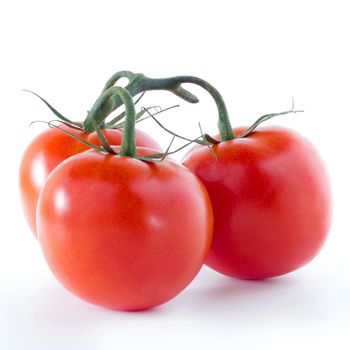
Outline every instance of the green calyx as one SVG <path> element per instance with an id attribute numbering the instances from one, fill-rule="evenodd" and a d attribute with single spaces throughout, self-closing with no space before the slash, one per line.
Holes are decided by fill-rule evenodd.
<path id="1" fill-rule="evenodd" d="M 134 157 L 145 160 L 156 161 L 162 160 L 166 155 L 174 153 L 190 144 L 195 143 L 208 146 L 210 150 L 212 145 L 234 139 L 247 137 L 262 123 L 278 115 L 301 112 L 294 110 L 294 100 L 291 110 L 279 113 L 268 114 L 258 118 L 242 135 L 236 136 L 232 128 L 224 100 L 218 90 L 206 81 L 200 78 L 192 76 L 179 76 L 155 79 L 146 77 L 144 74 L 127 71 L 121 71 L 114 74 L 106 83 L 101 94 L 93 105 L 84 122 L 77 122 L 65 117 L 40 96 L 36 94 L 50 109 L 62 123 L 86 133 L 96 132 L 103 147 L 88 144 L 96 150 L 113 154 L 117 154 L 108 143 L 101 129 L 124 128 L 124 135 L 122 144 L 118 154 L 125 156 Z M 142 108 L 140 112 L 136 114 L 135 105 L 147 91 L 160 90 L 165 90 L 169 91 L 190 103 L 195 103 L 199 102 L 198 98 L 182 86 L 187 83 L 198 85 L 207 91 L 215 101 L 218 112 L 218 124 L 220 139 L 216 140 L 208 135 L 203 133 L 200 126 L 201 135 L 193 140 L 172 132 L 156 119 L 154 116 L 170 108 L 163 110 L 156 106 L 146 108 Z M 184 139 L 188 143 L 174 151 L 170 151 L 171 143 L 166 152 L 143 157 L 136 157 L 135 132 L 135 123 L 147 118 L 153 118 L 158 125 L 175 137 Z M 121 105 L 125 105 L 125 111 L 107 122 L 106 118 Z M 121 78 L 128 78 L 128 83 L 125 88 L 114 86 Z M 141 94 L 135 103 L 131 97 Z M 47 124 L 51 127 L 61 127 L 53 125 L 52 121 Z M 61 129 L 79 140 L 79 137 Z M 149 112 L 152 108 L 156 109 L 155 113 Z M 141 117 L 147 112 L 147 117 Z"/>
<path id="2" fill-rule="evenodd" d="M 294 98 L 292 101 L 292 105 L 291 109 L 286 111 L 275 113 L 266 114 L 260 117 L 249 127 L 241 134 L 234 137 L 234 139 L 239 139 L 246 138 L 254 132 L 259 125 L 271 119 L 282 115 L 302 113 L 303 111 L 294 109 Z M 215 157 L 215 155 L 211 147 L 211 146 L 221 143 L 209 135 L 203 132 L 199 124 L 201 134 L 200 138 L 193 140 L 192 139 L 192 143 L 196 143 L 202 145 L 208 146 L 208 147 Z M 190 140 L 182 135 L 179 135 L 170 130 L 158 121 L 156 120 L 157 124 L 164 130 L 172 135 L 185 140 Z"/>
<path id="3" fill-rule="evenodd" d="M 172 139 L 165 153 L 157 153 L 144 156 L 138 156 L 136 153 L 135 130 L 135 125 L 137 120 L 137 116 L 146 113 L 151 117 L 155 119 L 154 115 L 158 114 L 176 106 L 161 110 L 153 114 L 148 109 L 144 108 L 136 115 L 135 104 L 130 93 L 123 87 L 114 86 L 107 89 L 108 93 L 103 93 L 100 97 L 97 107 L 107 105 L 109 98 L 118 96 L 121 100 L 125 108 L 125 120 L 123 123 L 123 133 L 121 146 L 118 152 L 114 150 L 108 142 L 101 129 L 96 122 L 96 113 L 99 113 L 99 108 L 93 108 L 88 114 L 87 119 L 96 133 L 101 143 L 101 147 L 93 144 L 66 129 L 54 124 L 55 121 L 62 123 L 61 120 L 52 121 L 47 123 L 49 127 L 58 129 L 82 143 L 99 152 L 116 155 L 134 158 L 144 161 L 155 162 L 163 161 L 168 155 L 178 152 L 178 151 L 194 141 L 192 141 L 176 150 L 170 152 L 170 148 L 175 138 L 175 135 Z"/>
<path id="4" fill-rule="evenodd" d="M 241 134 L 238 138 L 244 138 L 248 136 L 261 124 L 268 120 L 278 116 L 290 114 L 302 113 L 304 111 L 300 110 L 295 110 L 294 107 L 294 99 L 292 99 L 292 105 L 291 109 L 286 111 L 275 113 L 266 114 L 258 118 L 246 131 Z"/>

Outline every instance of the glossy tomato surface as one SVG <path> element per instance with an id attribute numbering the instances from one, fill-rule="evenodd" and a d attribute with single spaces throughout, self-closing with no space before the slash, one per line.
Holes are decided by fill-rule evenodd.
<path id="1" fill-rule="evenodd" d="M 183 164 L 201 179 L 208 191 L 214 211 L 214 229 L 212 246 L 206 263 L 210 267 L 226 275 L 246 279 L 261 279 L 285 274 L 302 266 L 312 259 L 319 251 L 325 241 L 330 224 L 331 208 L 331 197 L 326 171 L 315 148 L 305 138 L 294 132 L 280 127 L 263 127 L 246 138 L 226 141 L 212 147 L 218 159 L 214 159 L 207 147 L 197 146 L 185 156 Z M 236 135 L 242 133 L 246 128 L 236 129 Z"/>
<path id="2" fill-rule="evenodd" d="M 70 291 L 86 301 L 109 308 L 124 310 L 136 310 L 149 308 L 163 303 L 175 296 L 186 287 L 199 271 L 207 256 L 212 236 L 213 216 L 208 194 L 201 182 L 186 168 L 168 160 L 158 163 L 152 163 L 121 156 L 106 155 L 93 151 L 86 151 L 68 159 L 55 168 L 48 178 L 40 195 L 37 213 L 38 238 L 47 261 L 57 279 Z M 137 152 L 146 152 L 140 148 Z"/>
<path id="3" fill-rule="evenodd" d="M 87 150 L 89 147 L 71 137 L 60 130 L 54 128 L 50 128 L 38 135 L 28 146 L 22 158 L 20 169 L 20 175 L 19 179 L 21 200 L 26 219 L 33 233 L 36 234 L 36 207 L 39 194 L 48 176 L 53 169 L 64 160 L 71 156 Z M 161 149 L 157 142 L 145 133 L 138 130 L 136 133 L 136 145 L 143 147 L 149 147 L 160 151 Z M 117 129 L 113 130 L 110 129 L 102 131 L 111 145 L 120 145 L 122 137 L 122 130 Z M 81 131 L 70 128 L 64 125 L 60 125 L 60 127 L 96 145 L 100 144 L 96 133 L 88 134 L 83 134 Z"/>

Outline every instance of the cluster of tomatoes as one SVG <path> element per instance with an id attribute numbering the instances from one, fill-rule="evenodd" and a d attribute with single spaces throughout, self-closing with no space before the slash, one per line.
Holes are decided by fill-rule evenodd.
<path id="1" fill-rule="evenodd" d="M 149 79 L 142 75 L 129 72 L 119 72 L 110 79 L 84 124 L 65 120 L 61 125 L 49 128 L 35 138 L 25 151 L 20 168 L 20 187 L 23 206 L 28 223 L 39 241 L 48 264 L 56 277 L 66 288 L 81 298 L 97 305 L 120 310 L 141 310 L 161 304 L 173 298 L 189 284 L 204 264 L 225 275 L 243 279 L 261 279 L 285 274 L 304 265 L 316 255 L 325 241 L 330 222 L 330 192 L 325 169 L 315 149 L 307 140 L 291 130 L 278 127 L 257 127 L 260 122 L 275 115 L 265 116 L 250 128 L 231 128 L 224 103 L 216 89 L 199 78 L 179 77 L 164 79 Z M 164 89 L 172 91 L 189 102 L 196 102 L 196 98 L 180 85 L 185 82 L 192 82 L 205 88 L 214 98 L 219 110 L 219 136 L 204 135 L 179 164 L 170 159 L 153 138 L 135 128 L 136 115 L 132 97 L 142 91 Z M 126 110 L 124 128 L 106 127 L 103 119 L 123 103 Z M 114 86 L 118 79 L 125 76 L 130 80 L 126 89 Z"/>

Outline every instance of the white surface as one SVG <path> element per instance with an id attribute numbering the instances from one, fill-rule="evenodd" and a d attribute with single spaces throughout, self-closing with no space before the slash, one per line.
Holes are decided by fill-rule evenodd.
<path id="1" fill-rule="evenodd" d="M 349 27 L 347 1 L 207 1 L 196 2 L 182 1 L 112 2 L 18 1 L 0 4 L 1 61 L 0 74 L 0 90 L 2 113 L 1 166 L 0 303 L 0 350 L 93 349 L 272 349 L 348 349 L 350 345 L 350 274 L 349 183 L 349 85 L 350 77 L 348 39 Z M 332 181 L 334 197 L 334 217 L 329 239 L 321 254 L 308 266 L 284 277 L 258 282 L 245 282 L 226 278 L 204 268 L 191 285 L 174 300 L 160 307 L 144 312 L 125 313 L 106 310 L 82 302 L 64 290 L 52 276 L 45 263 L 39 248 L 24 221 L 18 200 L 17 177 L 19 160 L 26 143 L 45 126 L 39 125 L 28 128 L 28 123 L 36 119 L 50 120 L 51 114 L 37 99 L 19 90 L 26 88 L 36 91 L 45 97 L 63 113 L 75 119 L 83 119 L 106 80 L 114 72 L 123 69 L 141 71 L 152 77 L 191 74 L 205 78 L 219 89 L 227 102 L 233 125 L 246 125 L 262 114 L 289 109 L 292 95 L 297 107 L 306 111 L 303 115 L 282 117 L 271 122 L 297 129 L 314 143 L 326 161 Z M 202 99 L 200 105 L 189 105 L 180 100 L 181 107 L 161 117 L 168 127 L 190 137 L 198 135 L 198 119 L 207 133 L 216 130 L 216 110 L 210 98 L 197 87 L 190 88 Z M 165 107 L 180 102 L 177 98 L 165 92 L 147 94 L 141 105 L 161 104 Z M 144 123 L 143 128 L 159 138 L 165 147 L 171 138 L 150 123 Z"/>
<path id="2" fill-rule="evenodd" d="M 350 344 L 347 337 L 349 316 L 350 309 L 348 299 L 350 289 L 349 280 L 343 278 L 349 274 L 344 259 L 338 259 L 326 253 L 306 268 L 288 276 L 259 282 L 247 282 L 232 280 L 205 269 L 199 275 L 193 284 L 174 300 L 163 306 L 144 312 L 122 313 L 99 308 L 83 302 L 68 293 L 52 278 L 41 257 L 39 249 L 30 242 L 26 242 L 31 252 L 22 256 L 23 265 L 5 279 L 7 286 L 1 291 L 2 313 L 0 334 L 3 349 L 113 349 L 117 348 L 136 349 L 142 348 L 149 349 L 159 348 L 174 349 L 182 348 L 197 349 L 250 349 L 257 345 L 263 349 L 279 348 L 290 349 L 300 348 L 305 349 L 319 348 L 326 349 L 333 346 L 338 349 L 347 349 Z"/>

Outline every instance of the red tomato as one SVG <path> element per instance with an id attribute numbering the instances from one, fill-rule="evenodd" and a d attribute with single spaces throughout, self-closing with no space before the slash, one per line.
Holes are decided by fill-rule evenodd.
<path id="1" fill-rule="evenodd" d="M 20 167 L 20 192 L 22 204 L 26 218 L 34 234 L 36 235 L 36 207 L 39 194 L 48 176 L 53 169 L 64 160 L 71 156 L 89 149 L 89 147 L 71 137 L 60 130 L 54 128 L 50 128 L 41 133 L 30 143 L 23 156 Z M 145 133 L 138 130 L 136 133 L 136 144 L 139 146 L 153 148 L 160 151 L 161 149 L 157 142 Z M 114 145 L 121 145 L 122 131 L 117 129 L 102 131 L 109 142 Z M 88 134 L 83 134 L 81 131 L 70 128 L 64 125 L 59 127 L 67 130 L 96 145 L 100 144 L 96 133 Z"/>
<path id="2" fill-rule="evenodd" d="M 90 150 L 69 158 L 52 171 L 41 192 L 38 204 L 37 217 L 38 238 L 47 261 L 57 279 L 69 290 L 86 301 L 109 308 L 124 310 L 133 310 L 149 308 L 161 304 L 174 297 L 189 284 L 204 263 L 211 241 L 213 218 L 209 197 L 202 183 L 187 169 L 169 160 L 157 163 L 144 162 L 133 158 L 103 154 Z M 154 153 L 138 147 L 137 154 Z"/>
<path id="3" fill-rule="evenodd" d="M 214 229 L 212 246 L 206 264 L 217 271 L 229 276 L 245 279 L 261 279 L 284 274 L 303 266 L 317 254 L 325 241 L 330 223 L 331 203 L 330 192 L 325 169 L 314 147 L 305 139 L 290 130 L 274 127 L 260 128 L 246 138 L 230 140 L 213 146 L 217 161 L 206 146 L 197 146 L 185 157 L 183 164 L 201 179 L 208 191 L 214 211 Z M 236 129 L 236 134 L 241 134 L 246 128 Z"/>

